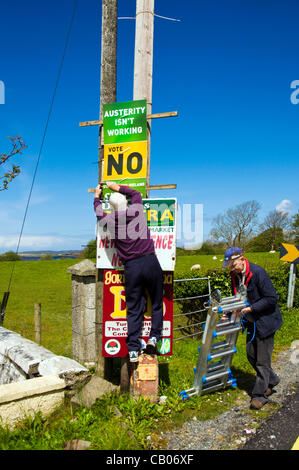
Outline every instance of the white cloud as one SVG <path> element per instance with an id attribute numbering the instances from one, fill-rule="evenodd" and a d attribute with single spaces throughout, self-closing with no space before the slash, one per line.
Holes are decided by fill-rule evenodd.
<path id="1" fill-rule="evenodd" d="M 290 214 L 292 210 L 292 206 L 293 206 L 291 201 L 286 199 L 284 199 L 276 206 L 276 210 L 280 212 L 284 212 Z"/>

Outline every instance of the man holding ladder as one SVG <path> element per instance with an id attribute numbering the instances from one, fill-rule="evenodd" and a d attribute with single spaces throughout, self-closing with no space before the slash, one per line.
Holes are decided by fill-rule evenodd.
<path id="1" fill-rule="evenodd" d="M 239 286 L 243 284 L 247 287 L 247 294 L 249 306 L 237 312 L 248 332 L 246 350 L 248 360 L 257 373 L 255 383 L 252 392 L 252 398 L 250 408 L 259 410 L 267 402 L 272 390 L 279 382 L 279 378 L 275 372 L 271 369 L 271 361 L 274 343 L 274 334 L 280 327 L 282 323 L 282 319 L 278 304 L 277 294 L 269 276 L 263 268 L 248 261 L 243 255 L 242 249 L 237 247 L 231 247 L 226 250 L 225 255 L 225 260 L 223 266 L 229 269 L 232 281 L 232 286 L 233 294 L 236 294 Z"/>

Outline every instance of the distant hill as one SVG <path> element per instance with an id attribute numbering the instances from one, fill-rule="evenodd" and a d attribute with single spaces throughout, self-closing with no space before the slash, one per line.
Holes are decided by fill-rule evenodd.
<path id="1" fill-rule="evenodd" d="M 33 251 L 24 251 L 20 253 L 19 254 L 22 260 L 33 260 L 42 259 L 46 256 L 48 256 L 54 259 L 61 258 L 79 258 L 80 254 L 80 250 L 63 250 L 59 251 L 51 250 L 41 250 L 39 251 L 35 250 Z"/>
<path id="2" fill-rule="evenodd" d="M 66 255 L 75 255 L 81 252 L 79 251 L 81 250 L 61 250 L 57 251 L 51 250 L 41 250 L 33 251 L 35 250 L 31 251 L 27 251 L 19 252 L 19 255 L 22 256 L 33 256 L 44 255 L 48 254 L 53 256 Z"/>

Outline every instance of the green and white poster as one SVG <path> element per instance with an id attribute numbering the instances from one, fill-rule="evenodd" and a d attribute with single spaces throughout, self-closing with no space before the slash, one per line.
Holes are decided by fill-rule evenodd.
<path id="1" fill-rule="evenodd" d="M 125 102 L 104 104 L 103 109 L 104 145 L 116 143 L 134 142 L 147 140 L 147 109 L 146 100 L 136 100 Z"/>
<path id="2" fill-rule="evenodd" d="M 143 199 L 146 197 L 146 178 L 125 178 L 127 179 L 116 180 L 118 179 L 113 179 L 114 182 L 121 185 L 126 185 L 133 189 L 138 191 L 140 192 Z M 103 184 L 103 199 L 105 200 L 109 200 L 110 195 L 114 192 L 110 190 L 104 182 Z"/>

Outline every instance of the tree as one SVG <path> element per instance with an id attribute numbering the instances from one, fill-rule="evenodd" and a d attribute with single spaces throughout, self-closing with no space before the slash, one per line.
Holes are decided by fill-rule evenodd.
<path id="1" fill-rule="evenodd" d="M 89 241 L 86 247 L 83 251 L 81 256 L 87 259 L 92 259 L 96 258 L 96 254 L 97 244 L 96 245 L 97 240 L 96 239 Z"/>
<path id="2" fill-rule="evenodd" d="M 291 225 L 292 230 L 292 234 L 294 241 L 295 244 L 299 244 L 299 210 L 293 217 L 293 221 Z"/>
<path id="3" fill-rule="evenodd" d="M 16 261 L 21 260 L 21 258 L 18 254 L 13 251 L 9 251 L 1 255 L 0 256 L 0 261 Z"/>
<path id="4" fill-rule="evenodd" d="M 271 242 L 271 250 L 276 250 L 278 244 L 277 242 L 278 238 L 281 239 L 281 234 L 283 229 L 285 229 L 290 226 L 290 219 L 288 213 L 275 210 L 269 212 L 269 213 L 265 218 L 263 222 L 260 226 L 260 230 L 267 231 L 267 235 L 270 236 Z"/>
<path id="5" fill-rule="evenodd" d="M 257 215 L 261 206 L 257 201 L 251 200 L 238 205 L 234 208 L 228 209 L 225 214 L 216 216 L 213 220 L 213 226 L 211 233 L 212 238 L 217 241 L 223 241 L 228 245 L 233 246 L 237 245 L 243 248 L 249 237 L 253 235 L 257 226 Z"/>
<path id="6" fill-rule="evenodd" d="M 253 238 L 249 241 L 246 247 L 247 251 L 254 252 L 269 252 L 270 250 L 274 250 L 278 251 L 281 244 L 284 240 L 283 230 L 279 226 L 276 230 L 275 238 L 275 242 L 273 242 L 273 233 L 271 229 L 267 229 Z"/>
<path id="7" fill-rule="evenodd" d="M 26 146 L 24 142 L 20 136 L 15 137 L 8 137 L 11 142 L 11 148 L 9 153 L 4 153 L 0 154 L 0 165 L 4 165 L 1 169 L 0 178 L 0 191 L 8 189 L 8 185 L 20 172 L 20 167 L 12 163 L 12 159 L 18 155 L 22 154 L 22 152 Z"/>

